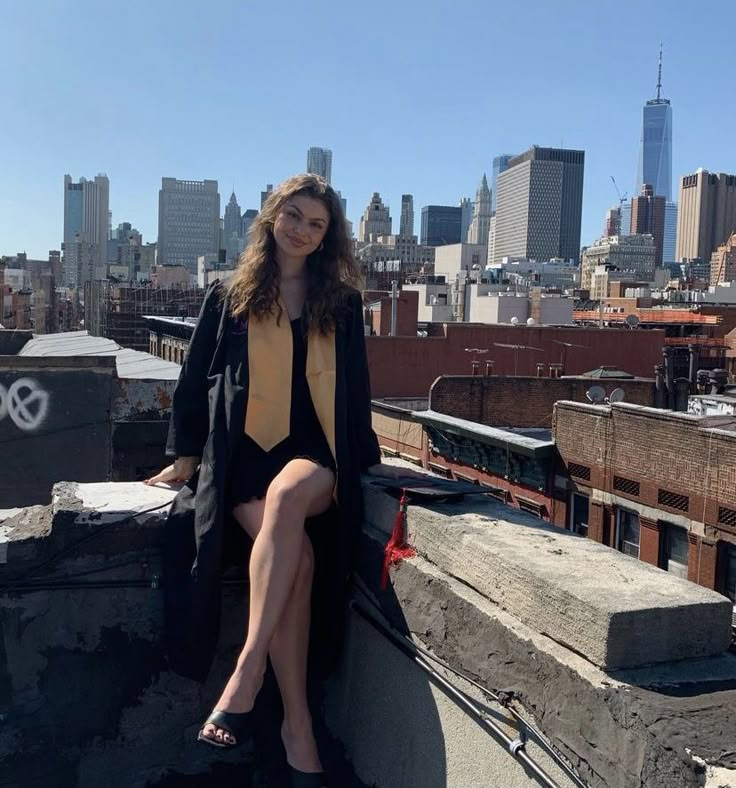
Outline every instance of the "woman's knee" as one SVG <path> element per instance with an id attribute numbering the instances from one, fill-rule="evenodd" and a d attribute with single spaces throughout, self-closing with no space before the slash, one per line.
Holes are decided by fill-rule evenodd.
<path id="1" fill-rule="evenodd" d="M 268 506 L 291 512 L 303 510 L 305 506 L 303 484 L 297 479 L 290 478 L 287 474 L 281 473 L 272 481 L 268 488 L 266 496 L 266 503 Z"/>

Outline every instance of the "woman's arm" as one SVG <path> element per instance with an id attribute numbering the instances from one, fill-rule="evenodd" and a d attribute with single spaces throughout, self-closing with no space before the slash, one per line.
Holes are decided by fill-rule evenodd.
<path id="1" fill-rule="evenodd" d="M 207 376 L 214 352 L 222 307 L 222 286 L 219 281 L 212 284 L 207 291 L 184 361 L 173 397 L 166 452 L 168 456 L 195 458 L 200 458 L 209 432 L 208 392 Z"/>
<path id="2" fill-rule="evenodd" d="M 377 437 L 372 427 L 370 378 L 366 352 L 362 297 L 360 292 L 350 296 L 350 312 L 347 336 L 347 362 L 348 412 L 351 420 L 354 424 L 358 442 L 358 461 L 361 472 L 380 463 L 381 454 Z"/>

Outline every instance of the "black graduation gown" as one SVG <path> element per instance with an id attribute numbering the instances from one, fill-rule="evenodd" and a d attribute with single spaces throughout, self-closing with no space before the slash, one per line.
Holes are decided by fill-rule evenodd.
<path id="1" fill-rule="evenodd" d="M 248 388 L 247 321 L 236 321 L 229 315 L 223 285 L 216 281 L 207 292 L 174 393 L 167 448 L 170 456 L 201 456 L 200 469 L 174 498 L 165 530 L 163 573 L 165 614 L 165 646 L 171 668 L 182 675 L 204 682 L 213 660 L 219 631 L 221 602 L 220 581 L 223 568 L 232 560 L 233 538 L 243 537 L 225 507 L 228 464 L 244 430 Z M 337 507 L 309 525 L 316 559 L 312 630 L 328 662 L 334 660 L 339 643 L 347 583 L 362 520 L 361 472 L 381 460 L 378 442 L 371 425 L 370 387 L 365 346 L 362 298 L 358 291 L 350 290 L 336 325 L 335 441 L 337 458 Z"/>

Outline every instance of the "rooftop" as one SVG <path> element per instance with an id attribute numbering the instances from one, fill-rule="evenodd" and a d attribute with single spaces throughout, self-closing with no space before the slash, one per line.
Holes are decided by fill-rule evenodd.
<path id="1" fill-rule="evenodd" d="M 137 351 L 122 347 L 112 340 L 100 337 L 91 336 L 86 330 L 44 335 L 36 335 L 23 346 L 18 355 L 29 357 L 115 356 L 117 373 L 120 378 L 139 379 L 177 380 L 180 372 L 180 365 L 164 360 L 145 352 Z"/>

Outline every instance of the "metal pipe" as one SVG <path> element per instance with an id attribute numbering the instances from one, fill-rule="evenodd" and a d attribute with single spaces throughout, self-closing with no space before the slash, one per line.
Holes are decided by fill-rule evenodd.
<path id="1" fill-rule="evenodd" d="M 351 606 L 358 614 L 386 637 L 428 675 L 462 708 L 477 720 L 482 726 L 505 746 L 508 752 L 533 773 L 541 783 L 549 788 L 562 788 L 546 771 L 533 760 L 525 750 L 525 734 L 521 728 L 519 737 L 512 739 L 484 712 L 427 662 L 402 638 L 378 620 L 361 605 L 353 599 Z"/>
<path id="2" fill-rule="evenodd" d="M 397 307 L 398 295 L 397 280 L 393 280 L 391 284 L 391 323 L 390 336 L 396 336 L 397 328 Z"/>

